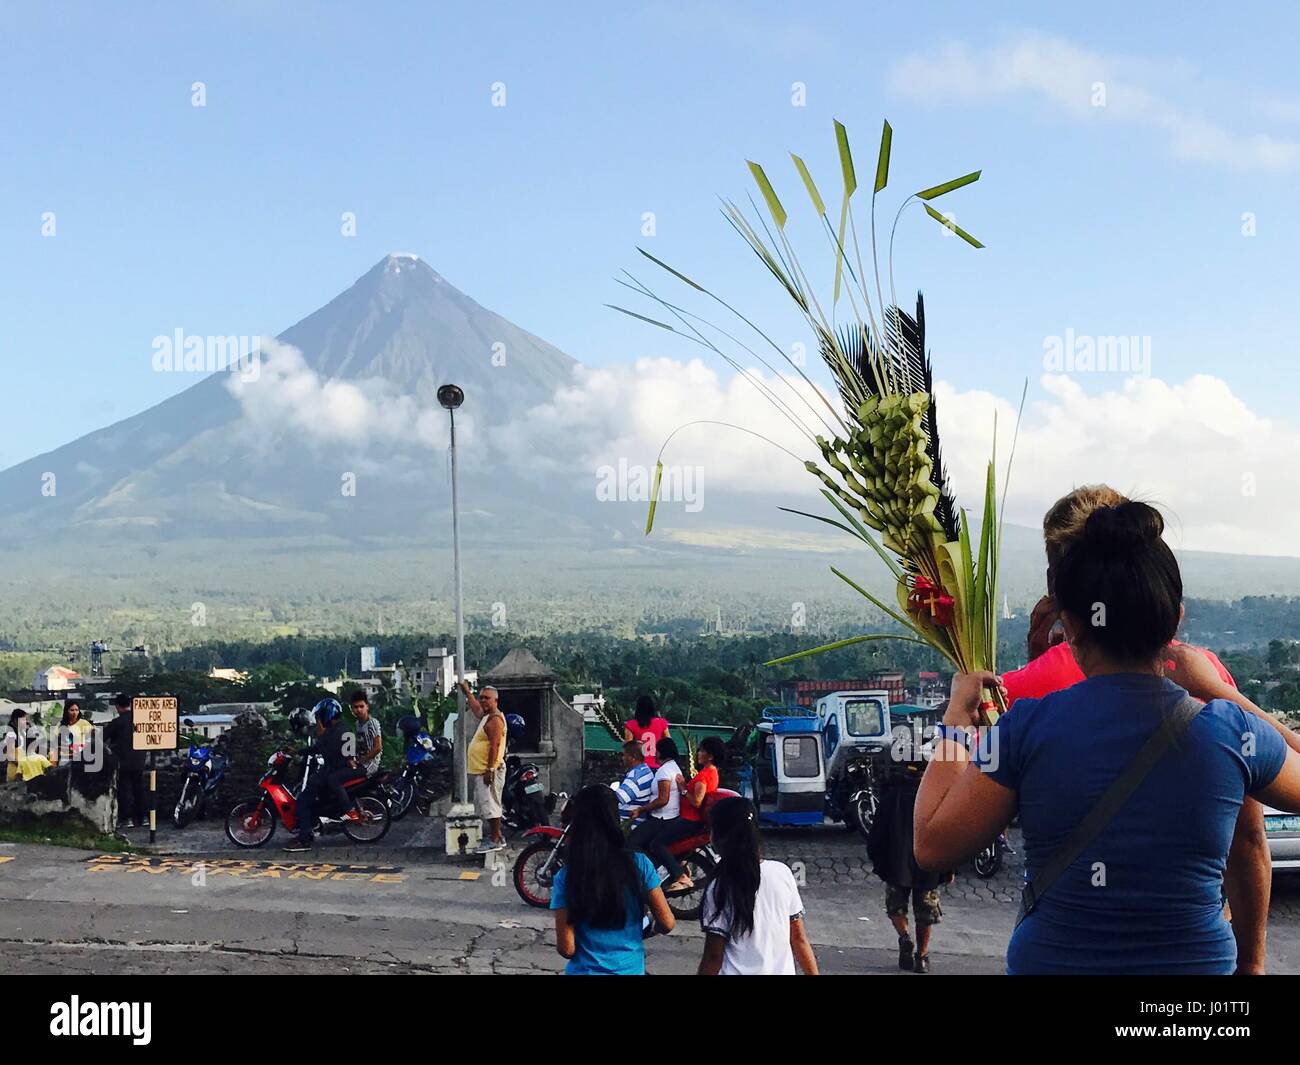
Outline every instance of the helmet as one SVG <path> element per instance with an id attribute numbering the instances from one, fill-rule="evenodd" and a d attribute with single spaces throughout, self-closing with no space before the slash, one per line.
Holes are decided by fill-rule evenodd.
<path id="1" fill-rule="evenodd" d="M 432 740 L 432 751 L 437 754 L 444 755 L 449 755 L 453 752 L 454 748 L 453 742 L 443 737 L 437 737 Z"/>
<path id="2" fill-rule="evenodd" d="M 524 719 L 521 715 L 512 713 L 505 715 L 508 739 L 512 740 L 516 740 L 520 738 L 525 730 L 526 724 Z"/>
<path id="3" fill-rule="evenodd" d="M 408 740 L 412 739 L 425 728 L 420 719 L 412 715 L 407 715 L 402 717 L 397 721 L 396 725 L 398 732 Z"/>
<path id="4" fill-rule="evenodd" d="M 304 708 L 300 708 L 295 710 L 289 715 L 288 722 L 291 729 L 295 733 L 300 733 L 304 732 L 309 728 L 312 719 L 310 711 Z"/>
<path id="5" fill-rule="evenodd" d="M 327 727 L 342 716 L 343 709 L 339 701 L 333 698 L 327 698 L 317 703 L 312 712 L 316 720 L 321 724 Z"/>

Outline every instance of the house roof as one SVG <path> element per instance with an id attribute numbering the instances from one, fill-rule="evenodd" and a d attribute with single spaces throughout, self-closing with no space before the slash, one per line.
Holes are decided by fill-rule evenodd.
<path id="1" fill-rule="evenodd" d="M 552 681 L 556 679 L 553 671 L 541 662 L 526 648 L 515 648 L 510 650 L 500 662 L 490 670 L 480 676 L 480 681 L 525 679 L 543 681 Z"/>

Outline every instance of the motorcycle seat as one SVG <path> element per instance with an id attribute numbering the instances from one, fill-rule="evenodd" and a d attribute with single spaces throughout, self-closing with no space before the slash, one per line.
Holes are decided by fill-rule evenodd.
<path id="1" fill-rule="evenodd" d="M 707 844 L 710 839 L 710 833 L 707 826 L 703 826 L 701 831 L 697 833 L 674 842 L 669 845 L 668 849 L 675 857 L 679 857 Z"/>

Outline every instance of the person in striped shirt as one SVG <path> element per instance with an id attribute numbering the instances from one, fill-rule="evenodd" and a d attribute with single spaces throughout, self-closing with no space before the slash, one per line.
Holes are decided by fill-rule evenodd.
<path id="1" fill-rule="evenodd" d="M 620 818 L 628 818 L 633 810 L 649 804 L 654 799 L 654 772 L 646 762 L 642 744 L 634 740 L 623 744 L 623 762 L 625 769 L 625 774 L 621 782 L 612 786 L 617 795 Z"/>

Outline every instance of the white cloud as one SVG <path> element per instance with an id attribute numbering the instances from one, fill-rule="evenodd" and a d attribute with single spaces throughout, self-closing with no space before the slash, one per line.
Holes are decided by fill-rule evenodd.
<path id="1" fill-rule="evenodd" d="M 625 463 L 651 468 L 669 436 L 681 428 L 664 453 L 665 466 L 703 466 L 709 485 L 733 485 L 739 490 L 769 489 L 780 493 L 806 486 L 808 475 L 799 462 L 817 452 L 750 382 L 736 373 L 724 379 L 698 358 L 685 363 L 667 358 L 646 358 L 631 364 L 576 368 L 572 383 L 558 390 L 551 404 L 538 407 L 498 432 L 510 454 L 524 457 L 538 472 L 572 472 L 579 477 L 595 478 L 597 468 Z M 797 387 L 754 371 L 753 378 L 778 392 L 807 421 L 813 417 L 806 402 L 822 404 L 811 387 L 799 381 Z M 712 424 L 686 425 L 699 421 L 729 423 L 741 429 Z M 782 446 L 800 456 L 799 460 L 781 451 Z M 769 440 L 760 440 L 749 432 L 760 433 Z"/>
<path id="2" fill-rule="evenodd" d="M 1074 377 L 1047 374 L 1039 381 L 1043 394 L 1029 404 L 1021 430 L 1007 508 L 1007 520 L 1036 526 L 1049 503 L 1074 486 L 1105 481 L 1126 494 L 1158 504 L 1166 515 L 1170 540 L 1176 547 L 1234 553 L 1300 555 L 1300 473 L 1293 460 L 1300 455 L 1300 427 L 1256 416 L 1221 379 L 1200 374 L 1178 385 L 1151 378 L 1130 378 L 1103 394 L 1088 394 Z M 945 452 L 961 498 L 977 498 L 990 444 L 993 409 L 998 411 L 1000 454 L 1006 455 L 1016 411 L 1012 402 L 980 392 L 959 393 L 941 382 L 936 387 Z"/>
<path id="3" fill-rule="evenodd" d="M 445 448 L 448 439 L 446 414 L 440 407 L 424 406 L 380 377 L 355 381 L 324 378 L 309 366 L 298 349 L 267 338 L 262 339 L 260 373 L 253 375 L 231 374 L 227 388 L 242 405 L 244 430 L 271 439 L 286 431 L 318 446 L 363 449 L 374 443 Z M 465 417 L 457 420 L 458 434 L 468 441 L 473 435 L 472 419 Z"/>
<path id="4" fill-rule="evenodd" d="M 1012 522 L 1036 527 L 1049 504 L 1076 485 L 1103 482 L 1163 508 L 1174 547 L 1248 554 L 1300 555 L 1300 426 L 1257 416 L 1218 378 L 1201 374 L 1177 385 L 1154 378 L 1119 378 L 1108 392 L 1086 392 L 1076 376 L 1044 374 L 1025 408 L 1005 516 Z M 594 486 L 601 466 L 629 465 L 652 469 L 660 448 L 675 433 L 663 457 L 667 467 L 701 467 L 708 490 L 754 493 L 797 507 L 816 500 L 815 483 L 799 462 L 780 448 L 814 459 L 817 451 L 744 376 L 720 374 L 700 360 L 649 358 L 632 363 L 580 368 L 549 402 L 493 430 L 493 443 L 524 473 L 531 471 Z M 442 449 L 447 425 L 441 408 L 424 408 L 380 379 L 351 382 L 321 379 L 294 348 L 273 344 L 259 381 L 249 383 L 233 374 L 229 387 L 243 405 L 246 427 L 266 433 L 290 432 L 324 446 L 415 445 Z M 999 476 L 1003 475 L 1016 414 L 1014 401 L 981 390 L 960 391 L 940 380 L 935 386 L 944 454 L 958 499 L 974 510 L 981 496 L 997 412 Z M 821 401 L 810 385 L 752 372 L 751 377 L 779 393 L 812 426 Z"/>
<path id="5" fill-rule="evenodd" d="M 1027 405 L 1010 482 L 1006 518 L 1017 524 L 1037 526 L 1050 503 L 1078 484 L 1105 482 L 1130 495 L 1158 504 L 1166 515 L 1171 543 L 1180 548 L 1255 554 L 1300 555 L 1300 468 L 1300 427 L 1256 416 L 1221 379 L 1200 374 L 1178 385 L 1151 378 L 1125 378 L 1108 391 L 1087 393 L 1075 377 L 1045 374 Z M 800 455 L 815 458 L 815 452 L 739 374 L 723 378 L 697 359 L 686 363 L 664 358 L 579 371 L 573 383 L 557 393 L 554 404 L 536 409 L 508 428 L 511 454 L 529 455 L 534 468 L 592 478 L 597 466 L 625 461 L 651 468 L 665 439 L 683 424 L 702 419 L 724 421 L 758 431 Z M 702 424 L 678 433 L 663 456 L 667 465 L 703 466 L 708 489 L 760 493 L 800 507 L 816 496 L 810 477 L 796 461 L 768 443 L 732 429 Z M 997 413 L 1000 475 L 1004 472 L 1016 416 L 1015 402 L 983 391 L 959 391 L 942 381 L 935 385 L 944 453 L 959 501 L 974 509 L 981 497 Z"/>
<path id="6" fill-rule="evenodd" d="M 1036 94 L 1080 120 L 1113 120 L 1162 132 L 1170 150 L 1180 158 L 1223 165 L 1238 169 L 1289 170 L 1300 164 L 1300 142 L 1263 133 L 1241 133 L 1180 104 L 1142 82 L 1161 77 L 1152 64 L 1093 52 L 1056 37 L 1028 33 L 996 46 L 977 50 L 963 43 L 951 43 L 932 53 L 906 56 L 891 70 L 892 88 L 911 99 L 936 103 L 954 100 L 980 100 L 1017 93 Z M 1103 84 L 1105 106 L 1094 106 L 1095 85 Z"/>

